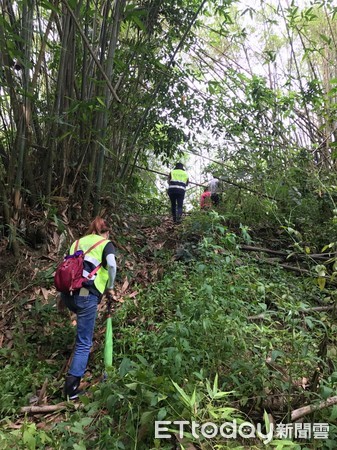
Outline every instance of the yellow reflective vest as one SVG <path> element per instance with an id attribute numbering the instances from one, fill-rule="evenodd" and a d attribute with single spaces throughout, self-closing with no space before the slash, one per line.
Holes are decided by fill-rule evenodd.
<path id="1" fill-rule="evenodd" d="M 181 169 L 176 169 L 172 170 L 170 175 L 171 175 L 169 182 L 169 189 L 172 188 L 176 188 L 181 189 L 185 191 L 186 189 L 187 184 L 188 180 L 188 175 L 186 171 Z"/>
<path id="2" fill-rule="evenodd" d="M 84 256 L 84 262 L 83 277 L 87 278 L 91 271 L 100 264 L 102 263 L 103 250 L 109 241 L 104 239 L 102 242 Z M 97 290 L 102 294 L 106 287 L 109 277 L 107 269 L 101 266 L 92 279 Z M 85 236 L 80 239 L 77 250 L 81 250 L 85 252 L 97 242 L 102 240 L 102 236 L 94 234 L 90 234 Z M 70 249 L 70 254 L 74 254 L 76 242 L 74 242 Z M 90 263 L 91 270 L 88 270 L 88 266 L 85 262 Z"/>

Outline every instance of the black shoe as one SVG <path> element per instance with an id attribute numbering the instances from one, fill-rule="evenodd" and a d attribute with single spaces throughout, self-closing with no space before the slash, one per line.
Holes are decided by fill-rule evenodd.
<path id="1" fill-rule="evenodd" d="M 65 382 L 64 389 L 64 395 L 66 399 L 72 400 L 78 398 L 79 396 L 82 392 L 79 388 L 81 377 L 77 377 L 72 375 L 67 375 Z"/>

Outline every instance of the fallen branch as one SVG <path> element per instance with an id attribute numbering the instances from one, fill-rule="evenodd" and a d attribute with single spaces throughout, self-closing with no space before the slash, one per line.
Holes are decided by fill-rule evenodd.
<path id="1" fill-rule="evenodd" d="M 42 387 L 39 394 L 37 404 L 40 405 L 41 405 L 44 395 L 45 397 L 47 387 L 48 385 L 48 378 L 46 378 Z"/>
<path id="2" fill-rule="evenodd" d="M 62 402 L 54 405 L 28 406 L 22 407 L 20 410 L 21 413 L 26 413 L 35 414 L 48 413 L 58 411 L 67 407 L 68 403 L 66 402 Z"/>
<path id="3" fill-rule="evenodd" d="M 312 312 L 321 312 L 333 310 L 335 309 L 335 305 L 329 305 L 325 306 L 319 306 L 305 309 L 301 309 L 297 310 L 303 314 L 308 314 Z M 247 320 L 252 320 L 250 321 L 258 320 L 262 320 L 269 316 L 270 317 L 277 315 L 280 311 L 270 311 L 270 312 L 258 314 L 259 315 L 249 316 L 248 315 Z"/>
<path id="4" fill-rule="evenodd" d="M 273 259 L 274 260 L 268 259 L 262 259 L 257 256 L 253 256 L 252 258 L 262 264 L 268 263 L 268 264 L 281 267 L 287 270 L 293 271 L 302 274 L 304 274 L 312 278 L 317 278 L 317 274 L 314 273 L 307 269 L 299 268 L 301 267 L 292 266 L 283 263 L 277 262 Z M 332 280 L 330 276 L 326 276 L 322 277 L 326 280 L 326 285 L 335 286 L 337 286 L 337 282 Z"/>
<path id="5" fill-rule="evenodd" d="M 308 383 L 308 379 L 304 377 L 300 378 L 302 379 L 293 380 L 290 376 L 285 368 L 273 361 L 271 357 L 267 357 L 266 362 L 267 366 L 276 371 L 280 373 L 282 380 L 292 385 L 292 387 L 298 390 L 300 388 L 305 389 Z"/>
<path id="6" fill-rule="evenodd" d="M 248 251 L 254 251 L 266 253 L 280 256 L 285 257 L 289 256 L 289 254 L 285 252 L 277 250 L 274 250 L 266 248 L 262 248 L 253 246 L 246 245 L 242 245 L 239 247 L 243 250 Z"/>
<path id="7" fill-rule="evenodd" d="M 332 254 L 306 254 L 290 253 L 292 254 L 282 251 L 278 250 L 274 250 L 266 248 L 262 248 L 253 246 L 245 245 L 241 245 L 240 249 L 247 251 L 253 251 L 266 253 L 275 255 L 287 258 L 291 257 L 292 258 L 309 258 L 316 260 L 325 261 L 330 259 L 335 256 L 335 254 L 331 255 Z"/>
<path id="8" fill-rule="evenodd" d="M 329 311 L 335 309 L 335 305 L 329 305 L 325 306 L 319 306 L 306 309 L 300 309 L 299 311 L 305 314 L 305 313 L 309 313 L 315 311 L 319 312 L 322 311 Z"/>
<path id="9" fill-rule="evenodd" d="M 259 315 L 249 316 L 248 315 L 247 320 L 253 321 L 258 320 L 263 320 L 267 317 L 271 317 L 276 315 L 279 313 L 276 311 L 270 311 L 272 312 L 257 314 Z"/>
<path id="10" fill-rule="evenodd" d="M 333 396 L 324 401 L 321 402 L 316 405 L 308 405 L 297 409 L 292 411 L 291 414 L 291 420 L 294 421 L 298 420 L 303 417 L 314 412 L 328 407 L 337 404 L 337 396 Z"/>
<path id="11" fill-rule="evenodd" d="M 279 266 L 288 270 L 303 274 L 311 275 L 311 273 L 309 270 L 293 266 L 290 266 L 286 264 L 270 262 L 270 264 L 274 265 Z"/>
<path id="12" fill-rule="evenodd" d="M 291 380 L 285 368 L 284 368 L 278 364 L 271 360 L 273 359 L 269 357 L 266 359 L 266 364 L 271 368 L 274 370 L 278 371 L 281 375 L 282 380 L 286 382 L 290 382 Z"/>
<path id="13" fill-rule="evenodd" d="M 274 260 L 268 259 L 262 259 L 256 256 L 252 258 L 263 264 L 267 263 L 271 265 L 281 267 L 288 270 L 298 272 L 296 273 L 305 274 L 309 276 L 311 276 L 312 275 L 310 271 L 306 269 L 301 268 L 296 266 L 290 266 L 290 265 L 278 262 L 277 262 L 273 259 Z"/>

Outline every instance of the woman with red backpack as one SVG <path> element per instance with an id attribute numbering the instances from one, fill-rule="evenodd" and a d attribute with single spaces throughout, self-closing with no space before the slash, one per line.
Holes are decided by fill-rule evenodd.
<path id="1" fill-rule="evenodd" d="M 83 252 L 83 270 L 82 274 L 84 281 L 81 282 L 81 287 L 69 293 L 61 293 L 61 299 L 68 308 L 77 315 L 77 330 L 75 347 L 72 360 L 66 378 L 64 388 L 64 394 L 66 398 L 73 399 L 77 398 L 80 393 L 79 388 L 81 379 L 86 369 L 92 344 L 97 311 L 97 306 L 100 302 L 103 295 L 110 298 L 113 294 L 113 288 L 117 270 L 115 258 L 115 250 L 113 245 L 109 238 L 110 229 L 106 221 L 100 217 L 96 217 L 90 225 L 87 234 L 72 244 L 68 255 L 72 255 L 78 252 Z"/>

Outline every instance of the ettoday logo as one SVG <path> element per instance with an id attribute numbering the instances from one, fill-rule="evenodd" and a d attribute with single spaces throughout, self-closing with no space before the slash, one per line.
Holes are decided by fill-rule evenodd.
<path id="1" fill-rule="evenodd" d="M 173 436 L 167 432 L 171 431 L 167 426 L 174 425 L 178 426 L 178 436 L 182 439 L 187 432 L 192 434 L 195 439 L 202 437 L 206 439 L 211 439 L 217 436 L 221 436 L 225 439 L 236 439 L 240 437 L 244 439 L 258 438 L 262 440 L 264 444 L 270 443 L 273 438 L 274 426 L 271 424 L 269 432 L 267 434 L 263 433 L 261 424 L 254 425 L 248 422 L 245 422 L 238 424 L 234 418 L 233 422 L 225 422 L 220 425 L 210 422 L 206 422 L 202 424 L 195 421 L 185 421 L 181 420 L 171 421 L 155 421 L 155 437 L 161 439 L 168 439 Z"/>
<path id="2" fill-rule="evenodd" d="M 275 425 L 270 423 L 268 433 L 262 432 L 263 426 L 260 424 L 255 425 L 249 422 L 238 423 L 235 418 L 232 422 L 225 422 L 220 425 L 212 422 L 206 422 L 202 424 L 195 421 L 186 421 L 182 420 L 170 421 L 155 421 L 155 438 L 162 439 L 168 439 L 172 437 L 172 434 L 177 434 L 182 439 L 187 433 L 197 439 L 203 438 L 210 439 L 217 437 L 221 437 L 228 440 L 240 438 L 243 439 L 258 439 L 266 445 L 272 441 L 275 436 L 278 439 L 301 439 L 310 440 L 311 438 L 326 440 L 329 436 L 329 423 L 290 423 L 286 424 L 282 423 Z"/>

